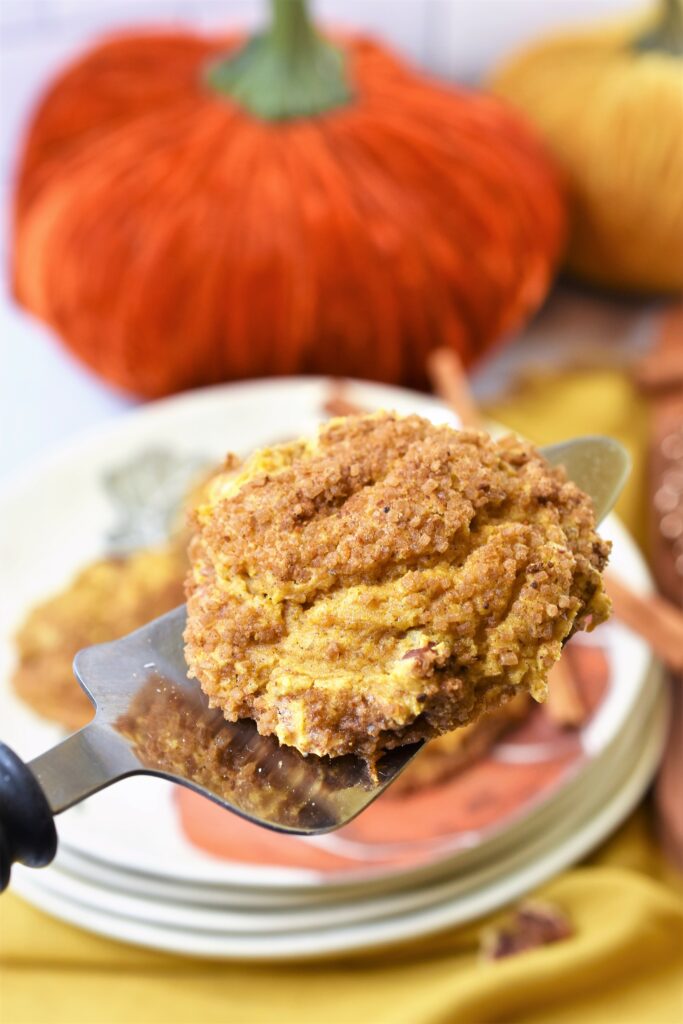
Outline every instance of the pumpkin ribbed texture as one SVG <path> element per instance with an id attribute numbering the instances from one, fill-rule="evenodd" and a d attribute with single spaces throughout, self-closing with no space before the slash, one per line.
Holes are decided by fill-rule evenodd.
<path id="1" fill-rule="evenodd" d="M 683 59 L 678 55 L 654 49 L 638 49 L 637 40 L 653 21 L 630 21 L 568 33 L 544 40 L 517 56 L 494 77 L 493 89 L 517 105 L 539 129 L 567 176 L 571 207 L 571 233 L 566 264 L 576 275 L 596 284 L 636 291 L 676 292 L 683 291 Z"/>
<path id="2" fill-rule="evenodd" d="M 271 123 L 248 114 L 229 97 L 211 91 L 203 78 L 206 64 L 241 44 L 237 38 L 210 41 L 187 34 L 124 37 L 103 43 L 67 70 L 48 91 L 29 130 L 16 195 L 15 286 L 19 301 L 51 325 L 83 361 L 112 383 L 145 396 L 240 377 L 320 372 L 420 385 L 426 383 L 425 358 L 431 347 L 451 344 L 468 363 L 521 323 L 543 300 L 564 241 L 564 205 L 556 171 L 530 129 L 497 98 L 438 85 L 413 71 L 381 46 L 359 38 L 341 41 L 355 98 L 349 104 L 310 118 Z"/>

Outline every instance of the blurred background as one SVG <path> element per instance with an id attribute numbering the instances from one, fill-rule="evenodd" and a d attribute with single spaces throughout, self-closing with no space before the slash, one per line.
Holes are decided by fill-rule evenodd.
<path id="1" fill-rule="evenodd" d="M 264 20 L 266 4 L 213 0 L 169 4 L 146 2 L 112 4 L 90 0 L 3 0 L 0 10 L 2 21 L 2 133 L 0 137 L 0 171 L 3 273 L 0 342 L 2 346 L 2 434 L 13 433 L 12 445 L 3 444 L 1 465 L 4 473 L 21 467 L 25 459 L 78 430 L 131 405 L 131 400 L 104 388 L 53 344 L 51 335 L 16 308 L 10 294 L 7 269 L 11 256 L 9 239 L 12 195 L 18 168 L 20 149 L 31 114 L 51 79 L 70 60 L 108 30 L 143 29 L 155 23 L 207 31 L 246 28 Z M 370 0 L 360 3 L 321 2 L 315 7 L 321 21 L 377 35 L 418 66 L 443 76 L 447 80 L 478 84 L 518 46 L 560 26 L 583 26 L 592 19 L 643 11 L 643 3 L 618 0 L 558 0 L 550 5 L 539 0 L 491 0 L 479 5 L 436 0 Z M 637 309 L 626 324 L 622 313 L 605 303 L 594 311 L 602 329 L 608 318 L 606 343 L 612 342 L 614 328 L 635 345 L 644 343 Z M 20 430 L 11 430 L 27 400 L 34 401 L 43 414 L 22 418 Z M 489 367 L 491 381 L 506 371 L 506 358 L 501 356 L 501 366 Z M 578 317 L 590 300 L 583 294 L 577 301 Z"/>
<path id="2" fill-rule="evenodd" d="M 442 402 L 467 425 L 501 425 L 544 444 L 591 432 L 615 436 L 630 450 L 633 471 L 606 534 L 615 542 L 609 581 L 615 619 L 594 635 L 575 638 L 555 670 L 547 706 L 520 700 L 428 746 L 392 790 L 351 826 L 317 843 L 276 836 L 222 812 L 195 794 L 128 780 L 64 815 L 58 861 L 43 873 L 17 871 L 0 938 L 9 1010 L 5 1022 L 38 1021 L 25 977 L 52 985 L 51 1022 L 138 1020 L 218 1019 L 228 990 L 239 1021 L 319 1020 L 321 1003 L 300 995 L 314 976 L 306 961 L 324 952 L 328 959 L 315 967 L 327 1020 L 365 1019 L 369 998 L 376 1020 L 674 1021 L 680 1013 L 683 705 L 683 20 L 681 0 L 346 0 L 247 2 L 240 0 L 0 0 L 0 516 L 0 560 L 8 581 L 0 595 L 0 719 L 4 738 L 28 757 L 90 720 L 91 708 L 70 673 L 76 649 L 124 634 L 181 602 L 188 539 L 186 516 L 223 453 L 293 436 L 330 415 L 387 406 L 439 416 Z M 136 946 L 200 957 L 177 978 L 175 961 Z M 230 960 L 281 961 L 297 955 L 298 966 L 235 966 Z M 260 991 L 258 970 L 267 971 L 272 995 Z M 77 987 L 56 964 L 79 970 Z M 364 977 L 347 958 L 364 955 Z M 73 924 L 103 936 L 86 940 Z"/>

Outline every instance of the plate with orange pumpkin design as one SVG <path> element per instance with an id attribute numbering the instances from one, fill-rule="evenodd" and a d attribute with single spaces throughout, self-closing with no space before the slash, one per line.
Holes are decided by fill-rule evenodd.
<path id="1" fill-rule="evenodd" d="M 22 896 L 53 915 L 95 932 L 143 946 L 195 956 L 248 960 L 313 959 L 341 953 L 350 954 L 423 936 L 469 921 L 508 903 L 574 862 L 595 846 L 638 802 L 659 758 L 666 727 L 666 705 L 656 678 L 651 678 L 640 718 L 630 723 L 613 751 L 622 767 L 617 774 L 606 775 L 581 798 L 566 806 L 556 820 L 511 848 L 463 872 L 456 871 L 430 883 L 406 886 L 401 891 L 352 893 L 347 891 L 343 900 L 305 899 L 302 892 L 288 907 L 277 903 L 243 907 L 227 902 L 228 891 L 221 892 L 222 902 L 198 893 L 192 900 L 185 891 L 170 898 L 144 889 L 131 893 L 130 874 L 104 884 L 61 866 L 41 874 L 21 868 L 14 884 Z"/>
<path id="2" fill-rule="evenodd" d="M 390 790 L 358 819 L 337 833 L 312 839 L 272 834 L 226 813 L 195 794 L 155 779 L 133 777 L 60 815 L 58 823 L 64 863 L 93 877 L 124 877 L 179 893 L 221 893 L 238 902 L 273 904 L 301 898 L 349 899 L 351 893 L 404 887 L 423 879 L 474 870 L 555 821 L 609 768 L 623 732 L 638 715 L 651 674 L 652 658 L 645 644 L 616 621 L 591 634 L 573 639 L 563 657 L 581 713 L 573 725 L 553 715 L 550 707 L 531 706 L 484 742 L 474 743 L 476 757 L 445 756 L 436 776 Z M 15 482 L 0 499 L 5 528 L 1 552 L 6 578 L 0 605 L 0 685 L 3 739 L 29 758 L 59 739 L 64 731 L 21 700 L 11 685 L 17 669 L 16 632 L 32 608 L 68 588 L 76 573 L 95 560 L 127 558 L 130 551 L 164 544 L 190 482 L 233 450 L 243 455 L 260 446 L 309 432 L 329 414 L 331 387 L 328 379 L 291 379 L 220 386 L 150 404 L 76 444 Z M 424 394 L 360 382 L 348 382 L 345 397 L 362 408 L 416 412 L 438 422 L 456 423 L 453 414 Z M 617 519 L 611 515 L 601 529 L 614 543 L 611 566 L 638 590 L 648 591 L 651 579 L 637 548 Z M 50 531 L 44 531 L 44 508 L 50 508 Z"/>

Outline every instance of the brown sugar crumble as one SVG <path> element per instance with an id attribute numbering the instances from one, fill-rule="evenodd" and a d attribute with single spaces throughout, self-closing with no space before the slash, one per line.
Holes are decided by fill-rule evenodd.
<path id="1" fill-rule="evenodd" d="M 433 425 L 420 417 L 381 413 L 336 419 L 321 427 L 316 437 L 264 449 L 214 479 L 205 502 L 196 509 L 187 584 L 188 624 L 185 636 L 187 663 L 214 707 L 220 707 L 227 719 L 254 718 L 260 732 L 307 753 L 338 755 L 353 752 L 372 759 L 382 749 L 439 735 L 468 723 L 523 691 L 544 700 L 547 674 L 560 655 L 563 642 L 577 629 L 591 628 L 609 616 L 602 576 L 610 546 L 596 535 L 592 501 L 527 443 L 511 437 L 495 441 L 482 432 Z"/>

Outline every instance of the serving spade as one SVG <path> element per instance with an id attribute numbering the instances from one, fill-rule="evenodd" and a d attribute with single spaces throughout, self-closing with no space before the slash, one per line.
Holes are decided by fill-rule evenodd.
<path id="1" fill-rule="evenodd" d="M 382 756 L 371 772 L 365 761 L 352 755 L 332 759 L 301 754 L 293 748 L 280 746 L 275 738 L 259 736 L 253 721 L 226 722 L 220 709 L 212 709 L 196 682 L 187 678 L 182 639 L 186 613 L 184 605 L 119 640 L 86 648 L 75 655 L 74 674 L 96 708 L 94 720 L 61 743 L 25 764 L 10 748 L 0 743 L 0 891 L 6 888 L 14 861 L 38 868 L 51 862 L 57 850 L 54 816 L 118 780 L 137 774 L 155 775 L 189 787 L 252 822 L 274 830 L 305 836 L 332 831 L 349 822 L 385 790 L 419 750 L 421 743 L 402 746 Z M 629 473 L 629 457 L 620 443 L 605 437 L 584 437 L 542 449 L 543 456 L 553 465 L 564 465 L 571 480 L 592 497 L 598 523 L 611 510 Z"/>

